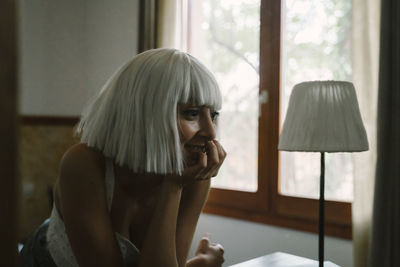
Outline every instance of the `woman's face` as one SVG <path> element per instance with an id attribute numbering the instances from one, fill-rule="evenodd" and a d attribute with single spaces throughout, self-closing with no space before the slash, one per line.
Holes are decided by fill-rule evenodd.
<path id="1" fill-rule="evenodd" d="M 196 106 L 188 104 L 178 104 L 178 119 L 180 139 L 184 156 L 184 158 L 188 165 L 196 164 L 200 152 L 206 152 L 207 146 L 207 141 L 214 140 L 216 136 L 215 127 L 215 122 L 219 113 L 205 106 Z"/>

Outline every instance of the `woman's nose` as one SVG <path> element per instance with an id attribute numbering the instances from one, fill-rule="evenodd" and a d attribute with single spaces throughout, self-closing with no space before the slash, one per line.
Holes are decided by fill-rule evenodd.
<path id="1" fill-rule="evenodd" d="M 208 140 L 214 140 L 216 137 L 215 125 L 210 115 L 209 115 L 205 117 L 204 117 L 201 123 L 201 127 L 200 131 L 202 136 L 207 137 Z"/>

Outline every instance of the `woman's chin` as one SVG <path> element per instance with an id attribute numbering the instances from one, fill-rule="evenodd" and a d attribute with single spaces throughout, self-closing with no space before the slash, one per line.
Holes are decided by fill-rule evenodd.
<path id="1" fill-rule="evenodd" d="M 196 165 L 198 163 L 199 159 L 199 154 L 197 153 L 190 153 L 186 155 L 184 161 L 185 161 L 185 165 L 189 167 L 192 166 Z"/>

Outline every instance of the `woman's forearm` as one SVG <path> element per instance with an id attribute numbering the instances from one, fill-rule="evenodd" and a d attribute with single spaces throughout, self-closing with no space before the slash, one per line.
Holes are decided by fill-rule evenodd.
<path id="1" fill-rule="evenodd" d="M 176 234 L 176 227 L 180 201 L 182 192 L 182 187 L 172 182 L 164 181 L 161 190 L 146 236 L 141 252 L 140 262 L 139 266 L 143 267 L 152 266 L 165 266 L 167 267 L 172 266 L 176 267 L 178 264 L 176 254 L 176 242 L 175 238 Z"/>
<path id="2" fill-rule="evenodd" d="M 208 195 L 209 190 L 210 186 L 210 180 L 206 180 L 204 181 L 199 181 L 185 187 L 182 192 L 179 214 L 178 216 L 176 242 L 177 254 L 178 262 L 180 267 L 185 266 L 185 263 L 187 263 L 187 257 L 192 241 L 193 237 L 200 214 Z"/>

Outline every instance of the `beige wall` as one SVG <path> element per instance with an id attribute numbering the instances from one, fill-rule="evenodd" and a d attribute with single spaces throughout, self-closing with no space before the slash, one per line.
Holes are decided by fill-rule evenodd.
<path id="1" fill-rule="evenodd" d="M 20 59 L 19 73 L 20 91 L 20 112 L 25 115 L 48 115 L 75 116 L 80 114 L 84 106 L 91 97 L 99 91 L 108 78 L 119 66 L 137 53 L 138 19 L 139 0 L 120 0 L 116 1 L 102 0 L 18 0 L 19 8 L 19 35 L 20 43 L 19 47 Z"/>
<path id="2" fill-rule="evenodd" d="M 49 191 L 53 186 L 58 176 L 59 164 L 61 158 L 67 148 L 78 141 L 72 136 L 73 126 L 47 125 L 20 125 L 19 136 L 19 151 L 18 155 L 19 173 L 22 185 L 20 204 L 19 232 L 18 237 L 20 241 L 24 240 L 28 235 L 50 215 L 51 208 L 49 200 Z"/>
<path id="3" fill-rule="evenodd" d="M 19 102 L 19 113 L 24 116 L 30 115 L 45 116 L 79 116 L 87 102 L 99 91 L 108 78 L 118 67 L 137 53 L 137 47 L 139 0 L 120 0 L 116 1 L 100 0 L 19 0 L 19 85 L 20 89 Z M 19 145 L 19 174 L 21 178 L 20 225 L 19 239 L 22 240 L 47 218 L 50 212 L 48 189 L 52 187 L 58 175 L 58 168 L 60 159 L 67 148 L 76 141 L 72 136 L 73 126 L 36 122 L 32 124 L 22 124 L 20 128 Z"/>

